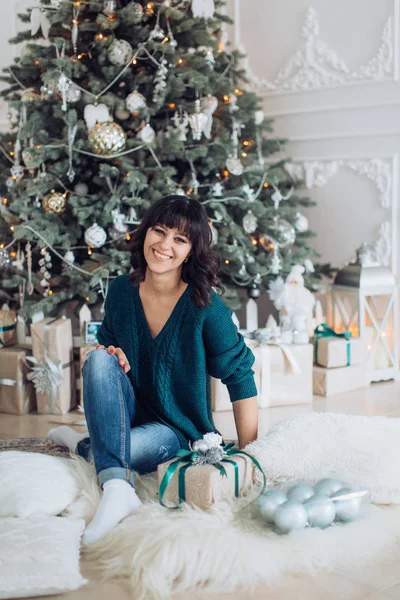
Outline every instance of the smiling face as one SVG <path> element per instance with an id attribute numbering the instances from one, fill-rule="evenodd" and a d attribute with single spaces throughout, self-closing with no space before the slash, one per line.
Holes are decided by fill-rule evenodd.
<path id="1" fill-rule="evenodd" d="M 183 263 L 190 253 L 192 245 L 188 237 L 176 229 L 170 229 L 162 225 L 156 225 L 153 227 L 149 227 L 146 233 L 143 250 L 146 262 L 149 269 L 156 273 L 165 273 L 169 271 L 181 268 Z"/>

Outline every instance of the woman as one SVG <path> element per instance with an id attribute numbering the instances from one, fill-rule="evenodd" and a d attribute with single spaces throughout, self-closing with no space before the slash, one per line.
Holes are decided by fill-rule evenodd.
<path id="1" fill-rule="evenodd" d="M 118 276 L 110 285 L 105 304 L 105 315 L 98 334 L 99 346 L 89 354 L 83 368 L 84 403 L 89 437 L 64 426 L 49 431 L 50 438 L 86 458 L 93 457 L 103 493 L 97 514 L 85 531 L 83 541 L 87 544 L 96 542 L 140 505 L 134 486 L 134 472 L 147 473 L 156 470 L 157 465 L 174 457 L 180 448 L 189 448 L 189 443 L 214 430 L 207 373 L 227 384 L 233 406 L 239 444 L 241 448 L 257 438 L 257 395 L 252 368 L 254 357 L 231 319 L 232 314 L 212 288 L 220 286 L 218 275 L 218 261 L 211 248 L 212 238 L 206 214 L 200 202 L 180 195 L 172 195 L 155 202 L 147 211 L 141 224 L 132 236 L 131 274 Z"/>

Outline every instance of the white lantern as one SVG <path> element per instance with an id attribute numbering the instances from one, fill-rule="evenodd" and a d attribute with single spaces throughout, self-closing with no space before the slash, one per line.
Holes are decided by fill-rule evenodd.
<path id="1" fill-rule="evenodd" d="M 350 331 L 353 337 L 359 337 L 365 340 L 367 359 L 367 369 L 370 382 L 396 379 L 399 374 L 399 350 L 398 297 L 396 281 L 392 272 L 386 267 L 379 264 L 374 258 L 372 250 L 363 245 L 357 252 L 357 261 L 348 265 L 338 272 L 333 284 L 330 288 L 328 312 L 330 325 L 338 333 Z"/>

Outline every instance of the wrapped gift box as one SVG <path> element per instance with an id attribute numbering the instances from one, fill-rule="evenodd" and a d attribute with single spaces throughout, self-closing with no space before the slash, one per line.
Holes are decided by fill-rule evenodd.
<path id="1" fill-rule="evenodd" d="M 343 338 L 333 337 L 320 337 L 316 336 L 314 340 L 315 348 L 315 363 L 319 366 L 329 368 L 344 367 L 349 366 L 348 359 L 349 357 L 351 366 L 359 365 L 364 363 L 366 359 L 366 346 L 365 341 L 359 338 L 351 338 L 347 340 Z"/>
<path id="2" fill-rule="evenodd" d="M 235 497 L 235 484 L 234 467 L 231 463 L 222 461 L 220 464 L 224 467 L 227 473 L 227 477 L 222 476 L 219 470 L 214 466 L 209 464 L 201 465 L 194 465 L 187 469 L 185 475 L 185 501 L 192 506 L 196 506 L 202 509 L 207 509 L 215 502 Z M 227 457 L 231 461 L 237 462 L 239 470 L 239 496 L 250 490 L 253 484 L 254 464 L 246 455 L 234 455 Z M 175 506 L 179 504 L 178 483 L 178 475 L 179 471 L 186 463 L 181 463 L 172 478 L 163 496 L 163 503 L 167 505 L 170 504 Z M 158 483 L 160 485 L 168 466 L 177 459 L 173 459 L 158 466 Z"/>
<path id="3" fill-rule="evenodd" d="M 268 406 L 272 407 L 289 405 L 304 404 L 311 404 L 313 393 L 313 344 L 305 344 L 299 345 L 293 344 L 291 345 L 274 345 L 270 346 L 270 383 L 269 402 Z"/>
<path id="4" fill-rule="evenodd" d="M 0 310 L 0 348 L 7 346 L 11 346 L 17 343 L 16 328 L 16 312 L 12 310 Z"/>
<path id="5" fill-rule="evenodd" d="M 32 350 L 33 357 L 38 361 L 41 367 L 46 364 L 47 358 L 54 365 L 60 365 L 60 382 L 53 389 L 51 393 L 42 393 L 36 388 L 37 407 L 39 413 L 66 414 L 76 406 L 76 400 L 73 361 L 73 343 L 71 323 L 70 319 L 63 318 L 46 318 L 41 321 L 31 324 Z"/>
<path id="6" fill-rule="evenodd" d="M 12 348 L 4 348 L 0 350 L 0 412 L 14 414 L 26 414 L 36 409 L 36 401 L 34 385 L 27 380 L 27 373 L 29 369 L 25 361 L 26 357 L 32 352 L 13 346 Z"/>
<path id="7" fill-rule="evenodd" d="M 80 400 L 80 404 L 83 408 L 84 405 L 83 398 L 83 390 L 82 371 L 83 365 L 88 355 L 92 350 L 96 349 L 96 345 L 88 345 L 86 346 L 82 346 L 80 349 L 80 359 L 79 380 Z"/>
<path id="8" fill-rule="evenodd" d="M 326 396 L 330 396 L 339 394 L 366 387 L 368 386 L 369 382 L 367 374 L 366 364 L 330 369 L 317 366 L 313 366 L 313 390 L 315 395 Z"/>
<path id="9" fill-rule="evenodd" d="M 252 350 L 255 356 L 255 362 L 252 368 L 254 372 L 255 382 L 258 392 L 258 405 L 260 408 L 268 405 L 269 383 L 269 348 L 265 346 L 258 346 L 253 340 L 245 339 L 246 343 Z M 227 387 L 221 380 L 217 379 L 211 378 L 212 409 L 216 412 L 232 410 L 232 405 Z"/>

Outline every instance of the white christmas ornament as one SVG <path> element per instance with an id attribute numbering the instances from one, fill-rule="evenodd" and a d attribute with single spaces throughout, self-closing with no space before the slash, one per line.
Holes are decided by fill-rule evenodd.
<path id="1" fill-rule="evenodd" d="M 253 189 L 251 188 L 249 184 L 245 183 L 241 188 L 242 191 L 244 195 L 245 195 L 248 202 L 253 202 L 255 198 L 254 197 L 255 194 Z"/>
<path id="2" fill-rule="evenodd" d="M 190 118 L 190 127 L 191 125 L 193 139 L 197 141 L 201 139 L 201 136 L 206 125 L 208 116 L 201 112 L 200 104 L 200 100 L 198 98 L 195 102 L 195 112 Z"/>
<path id="3" fill-rule="evenodd" d="M 64 258 L 64 259 L 68 261 L 69 263 L 73 264 L 75 261 L 75 256 L 72 250 L 69 250 L 65 253 Z"/>
<path id="4" fill-rule="evenodd" d="M 147 123 L 140 131 L 138 135 L 138 136 L 144 143 L 149 144 L 153 142 L 155 140 L 156 134 L 155 130 Z"/>
<path id="5" fill-rule="evenodd" d="M 229 157 L 226 162 L 226 167 L 228 171 L 232 174 L 236 176 L 238 176 L 242 175 L 244 168 L 244 167 L 239 158 L 235 157 Z"/>
<path id="6" fill-rule="evenodd" d="M 200 102 L 200 106 L 202 110 L 207 117 L 207 121 L 205 123 L 203 130 L 204 135 L 207 139 L 211 139 L 211 133 L 213 121 L 213 117 L 212 116 L 218 106 L 218 99 L 214 96 L 208 95 L 207 97 L 203 97 Z"/>
<path id="7" fill-rule="evenodd" d="M 214 15 L 215 9 L 215 5 L 214 0 L 192 0 L 192 5 L 191 5 L 193 16 L 196 18 L 212 19 Z"/>
<path id="8" fill-rule="evenodd" d="M 175 126 L 178 131 L 178 139 L 181 141 L 187 141 L 187 131 L 190 121 L 189 115 L 188 115 L 187 111 L 181 111 L 180 112 L 176 111 L 175 112 L 172 120 Z"/>
<path id="9" fill-rule="evenodd" d="M 256 217 L 250 209 L 246 214 L 243 219 L 243 227 L 246 233 L 250 234 L 255 232 L 256 231 L 258 222 Z"/>
<path id="10" fill-rule="evenodd" d="M 106 231 L 100 226 L 96 222 L 92 226 L 87 229 L 84 235 L 84 240 L 87 245 L 92 247 L 99 248 L 103 246 L 107 238 Z"/>
<path id="11" fill-rule="evenodd" d="M 109 60 L 113 65 L 120 66 L 125 65 L 133 55 L 133 50 L 131 46 L 128 41 L 121 39 L 115 39 L 111 44 L 108 49 L 107 55 Z"/>
<path id="12" fill-rule="evenodd" d="M 305 270 L 306 272 L 311 273 L 315 271 L 313 263 L 310 259 L 305 259 L 304 264 Z"/>
<path id="13" fill-rule="evenodd" d="M 260 110 L 255 111 L 254 116 L 254 121 L 257 126 L 261 125 L 263 123 L 265 116 L 264 111 L 260 109 Z"/>
<path id="14" fill-rule="evenodd" d="M 86 105 L 84 111 L 84 119 L 86 123 L 88 130 L 92 129 L 97 123 L 108 122 L 110 119 L 110 115 L 108 107 L 102 103 L 97 105 Z"/>
<path id="15" fill-rule="evenodd" d="M 124 233 L 128 230 L 128 228 L 126 224 L 126 218 L 124 214 L 120 212 L 119 208 L 117 208 L 111 211 L 114 227 L 115 228 L 117 232 Z"/>
<path id="16" fill-rule="evenodd" d="M 135 114 L 146 108 L 147 105 L 145 97 L 140 93 L 136 91 L 133 91 L 127 96 L 126 101 L 126 106 L 128 110 L 129 110 L 131 114 Z"/>
<path id="17" fill-rule="evenodd" d="M 218 198 L 223 196 L 224 188 L 222 183 L 218 182 L 217 183 L 213 185 L 211 189 L 213 196 Z"/>
<path id="18" fill-rule="evenodd" d="M 78 182 L 74 187 L 74 193 L 79 196 L 82 197 L 86 196 L 89 190 L 88 191 L 88 186 L 84 183 L 82 182 Z"/>
<path id="19" fill-rule="evenodd" d="M 302 213 L 298 212 L 297 212 L 295 216 L 295 222 L 294 224 L 296 229 L 300 232 L 305 232 L 308 230 L 309 226 L 308 220 Z"/>

